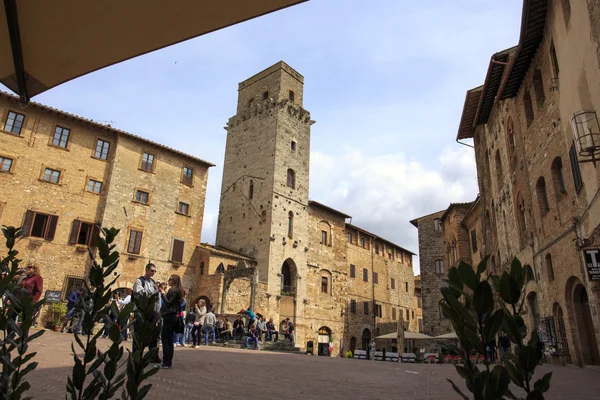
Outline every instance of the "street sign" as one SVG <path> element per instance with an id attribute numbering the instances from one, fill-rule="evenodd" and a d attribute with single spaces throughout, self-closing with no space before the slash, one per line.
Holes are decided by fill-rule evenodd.
<path id="1" fill-rule="evenodd" d="M 590 249 L 584 251 L 589 280 L 592 281 L 600 281 L 600 249 Z"/>
<path id="2" fill-rule="evenodd" d="M 62 292 L 60 291 L 54 291 L 46 290 L 44 298 L 47 304 L 48 303 L 56 303 L 61 302 Z"/>

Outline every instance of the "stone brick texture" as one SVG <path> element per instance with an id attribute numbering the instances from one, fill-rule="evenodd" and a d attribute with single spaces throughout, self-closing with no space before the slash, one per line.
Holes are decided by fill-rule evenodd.
<path id="1" fill-rule="evenodd" d="M 69 245 L 73 221 L 77 220 L 121 229 L 115 248 L 122 253 L 120 265 L 115 272 L 120 275 L 117 287 L 132 287 L 134 280 L 144 272 L 145 264 L 152 260 L 157 266 L 156 279 L 165 280 L 171 273 L 181 274 L 186 289 L 190 289 L 196 273 L 193 258 L 200 239 L 209 164 L 139 137 L 34 103 L 24 109 L 19 106 L 15 97 L 2 93 L 0 100 L 0 155 L 14 160 L 11 170 L 0 172 L 0 224 L 22 226 L 27 210 L 58 216 L 56 231 L 52 240 L 29 236 L 17 244 L 24 265 L 33 264 L 39 266 L 46 290 L 61 290 L 65 296 L 69 278 L 83 278 L 90 263 L 86 245 Z M 5 124 L 9 111 L 25 115 L 22 131 L 18 135 L 7 131 Z M 144 232 L 139 255 L 127 254 L 130 227 Z M 66 148 L 51 145 L 56 126 L 71 129 Z M 173 238 L 185 241 L 183 263 L 171 263 Z M 155 155 L 155 164 L 152 173 L 139 170 L 143 151 Z M 94 157 L 98 138 L 110 143 L 108 159 L 102 160 Z M 61 171 L 60 180 L 56 185 L 42 180 L 45 167 Z M 136 188 L 150 193 L 149 205 L 133 202 Z M 193 181 L 189 186 L 182 183 L 182 170 L 184 166 L 192 168 L 194 172 Z M 87 191 L 88 178 L 103 182 L 100 194 Z M 189 215 L 181 215 L 176 212 L 179 201 L 190 204 Z"/>

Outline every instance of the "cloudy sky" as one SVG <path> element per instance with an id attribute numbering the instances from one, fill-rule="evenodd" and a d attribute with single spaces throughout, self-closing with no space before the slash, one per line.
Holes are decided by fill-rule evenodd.
<path id="1" fill-rule="evenodd" d="M 455 143 L 455 138 L 466 91 L 483 83 L 491 54 L 517 44 L 520 25 L 522 1 L 470 0 L 313 0 L 308 2 L 176 45 L 85 76 L 35 97 L 36 101 L 96 120 L 181 150 L 218 165 L 210 170 L 202 242 L 214 242 L 226 136 L 223 128 L 228 118 L 236 113 L 237 83 L 282 59 L 305 76 L 304 105 L 316 122 L 312 127 L 310 197 L 353 216 L 353 223 L 418 253 L 417 231 L 408 220 L 446 208 L 450 202 L 472 200 L 478 194 L 473 150 Z M 418 260 L 415 256 L 415 273 L 418 273 Z"/>

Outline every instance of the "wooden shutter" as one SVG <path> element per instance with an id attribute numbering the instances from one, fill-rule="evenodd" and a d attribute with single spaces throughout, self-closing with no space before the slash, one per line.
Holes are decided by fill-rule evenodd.
<path id="1" fill-rule="evenodd" d="M 131 229 L 129 237 L 128 244 L 127 252 L 130 253 L 134 253 L 135 243 L 136 231 L 132 230 Z"/>
<path id="2" fill-rule="evenodd" d="M 80 221 L 76 220 L 74 220 L 72 224 L 71 234 L 70 235 L 69 240 L 69 244 L 73 245 L 77 244 L 77 240 L 81 223 Z"/>
<path id="3" fill-rule="evenodd" d="M 27 212 L 26 210 L 25 218 L 23 224 L 23 236 L 29 236 L 31 228 L 35 214 L 35 212 L 28 210 Z"/>
<path id="4" fill-rule="evenodd" d="M 46 240 L 51 241 L 54 239 L 56 231 L 58 219 L 58 216 L 53 215 L 49 215 L 48 218 L 48 223 L 46 232 L 45 237 Z"/>
<path id="5" fill-rule="evenodd" d="M 569 151 L 570 163 L 574 181 L 574 185 L 577 193 L 579 192 L 583 185 L 581 174 L 576 151 L 575 144 L 573 143 Z"/>
<path id="6" fill-rule="evenodd" d="M 96 241 L 99 235 L 100 231 L 100 225 L 98 224 L 93 224 L 92 232 L 90 237 L 89 240 L 89 246 L 92 247 L 96 247 Z"/>
<path id="7" fill-rule="evenodd" d="M 133 249 L 135 254 L 140 254 L 141 250 L 142 234 L 143 233 L 139 231 L 135 231 L 134 249 Z"/>
<path id="8" fill-rule="evenodd" d="M 172 255 L 171 260 L 177 262 L 183 262 L 183 258 L 184 248 L 185 242 L 181 240 L 175 239 L 173 241 Z"/>

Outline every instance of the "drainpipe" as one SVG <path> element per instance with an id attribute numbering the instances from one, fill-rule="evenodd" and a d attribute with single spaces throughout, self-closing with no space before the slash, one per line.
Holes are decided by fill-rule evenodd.
<path id="1" fill-rule="evenodd" d="M 458 137 L 456 140 L 456 142 L 459 144 L 475 149 L 475 147 L 474 146 L 460 141 Z"/>

